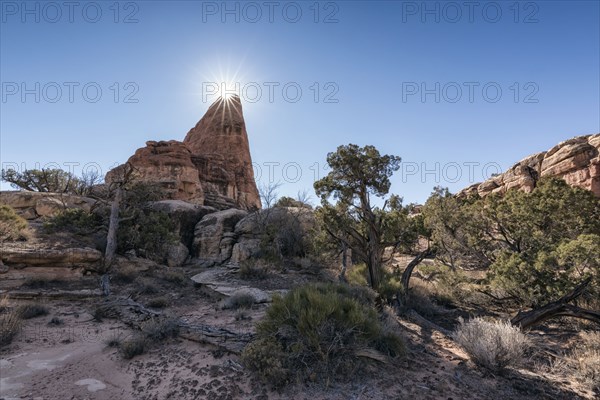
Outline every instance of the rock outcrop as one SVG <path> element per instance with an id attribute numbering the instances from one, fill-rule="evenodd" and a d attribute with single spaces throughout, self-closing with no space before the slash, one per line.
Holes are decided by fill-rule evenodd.
<path id="1" fill-rule="evenodd" d="M 265 251 L 273 250 L 273 252 L 293 253 L 295 249 L 288 248 L 292 246 L 302 246 L 301 236 L 306 234 L 314 225 L 314 213 L 311 209 L 292 207 L 277 207 L 248 214 L 241 210 L 232 209 L 218 212 L 207 215 L 196 225 L 194 242 L 192 254 L 199 259 L 206 265 L 229 263 L 238 264 L 250 258 L 263 256 Z"/>
<path id="2" fill-rule="evenodd" d="M 0 194 L 0 202 L 8 205 L 14 208 L 17 213 L 27 220 L 33 220 L 42 217 L 51 217 L 66 209 L 77 208 L 82 209 L 89 212 L 97 201 L 90 198 L 68 194 L 25 191 L 2 191 Z"/>
<path id="3" fill-rule="evenodd" d="M 211 105 L 205 115 L 187 134 L 183 142 L 174 140 L 166 141 L 148 141 L 145 147 L 139 149 L 129 158 L 128 163 L 133 169 L 132 179 L 143 182 L 157 183 L 164 189 L 166 199 L 182 200 L 202 205 L 212 206 L 219 209 L 238 208 L 247 210 L 260 208 L 261 204 L 254 177 L 247 132 L 239 97 L 233 97 L 226 100 L 220 99 Z M 107 173 L 105 180 L 109 184 L 122 175 L 125 165 L 121 165 Z"/>
<path id="4" fill-rule="evenodd" d="M 560 143 L 548 151 L 532 155 L 522 160 L 502 174 L 491 178 L 484 182 L 473 185 L 461 191 L 458 195 L 469 195 L 478 194 L 483 197 L 491 193 L 498 193 L 502 194 L 509 190 L 514 188 L 530 192 L 534 189 L 539 179 L 546 177 L 554 177 L 563 179 L 570 185 L 578 187 L 592 191 L 596 196 L 600 197 L 600 134 L 580 136 Z"/>
<path id="5" fill-rule="evenodd" d="M 236 240 L 236 235 L 234 231 L 236 224 L 248 214 L 244 210 L 228 209 L 230 210 L 221 211 L 207 215 L 195 226 L 194 255 L 200 259 L 216 263 L 221 263 L 225 262 L 231 258 L 232 250 Z"/>

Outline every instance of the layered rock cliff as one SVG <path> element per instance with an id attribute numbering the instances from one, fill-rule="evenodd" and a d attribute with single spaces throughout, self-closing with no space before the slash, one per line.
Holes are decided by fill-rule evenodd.
<path id="1" fill-rule="evenodd" d="M 461 191 L 458 195 L 467 195 L 478 194 L 483 197 L 491 193 L 504 193 L 508 190 L 514 188 L 531 192 L 540 178 L 547 177 L 554 177 L 564 179 L 568 184 L 592 191 L 596 196 L 600 197 L 600 134 L 579 136 L 560 143 L 547 151 L 532 155 L 518 162 L 507 171 L 484 182 L 475 184 Z"/>
<path id="2" fill-rule="evenodd" d="M 139 149 L 129 158 L 128 164 L 134 168 L 133 179 L 139 181 L 157 183 L 163 187 L 166 199 L 182 200 L 202 205 L 212 206 L 221 209 L 233 208 L 250 209 L 260 208 L 261 204 L 254 177 L 247 133 L 240 98 L 235 96 L 226 100 L 220 99 L 211 105 L 205 115 L 188 133 L 183 142 L 174 140 L 166 141 L 147 141 L 145 147 Z M 105 181 L 111 183 L 121 176 L 125 166 L 121 165 L 107 173 Z"/>

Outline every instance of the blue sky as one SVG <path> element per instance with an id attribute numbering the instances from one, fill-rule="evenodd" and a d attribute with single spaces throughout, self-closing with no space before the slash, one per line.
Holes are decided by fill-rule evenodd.
<path id="1" fill-rule="evenodd" d="M 600 132 L 600 10 L 598 1 L 478 1 L 469 6 L 464 2 L 379 1 L 313 2 L 213 2 L 191 1 L 77 2 L 71 10 L 61 2 L 1 2 L 0 47 L 0 79 L 2 86 L 0 125 L 2 167 L 29 168 L 54 164 L 77 172 L 98 166 L 104 171 L 124 161 L 148 140 L 182 139 L 216 97 L 210 92 L 217 83 L 239 84 L 258 182 L 281 181 L 281 195 L 295 195 L 298 190 L 311 189 L 314 178 L 325 175 L 325 155 L 342 143 L 373 144 L 382 152 L 402 156 L 403 167 L 393 178 L 392 192 L 402 195 L 407 202 L 424 202 L 435 185 L 449 186 L 453 192 L 508 167 L 525 156 L 548 148 L 573 136 Z"/>

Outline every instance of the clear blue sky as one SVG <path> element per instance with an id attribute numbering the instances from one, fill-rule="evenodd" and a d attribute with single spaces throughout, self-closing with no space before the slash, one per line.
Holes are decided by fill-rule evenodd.
<path id="1" fill-rule="evenodd" d="M 72 164 L 78 173 L 84 165 L 99 165 L 104 171 L 123 162 L 148 140 L 183 139 L 188 130 L 200 119 L 215 96 L 208 96 L 212 82 L 240 82 L 253 160 L 260 167 L 259 183 L 267 182 L 270 167 L 275 181 L 284 182 L 279 194 L 294 195 L 298 190 L 311 189 L 315 176 L 325 174 L 325 155 L 342 143 L 373 144 L 383 153 L 400 155 L 405 163 L 393 179 L 392 191 L 403 196 L 407 202 L 423 202 L 436 184 L 458 190 L 525 157 L 571 137 L 600 132 L 600 10 L 598 1 L 479 2 L 471 7 L 462 2 L 413 2 L 397 1 L 297 2 L 279 1 L 270 6 L 262 2 L 141 1 L 127 2 L 79 2 L 71 10 L 61 2 L 3 2 L 0 30 L 1 132 L 1 161 L 4 168 L 15 165 L 28 168 L 56 163 L 65 168 Z M 273 99 L 269 100 L 269 85 L 273 85 Z M 297 88 L 303 95 L 294 103 Z M 94 103 L 98 87 L 103 93 Z M 263 94 L 256 100 L 258 86 Z"/>

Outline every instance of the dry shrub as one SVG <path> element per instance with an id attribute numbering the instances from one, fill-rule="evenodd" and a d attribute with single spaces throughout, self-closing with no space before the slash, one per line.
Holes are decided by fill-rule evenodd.
<path id="1" fill-rule="evenodd" d="M 14 310 L 6 314 L 0 316 L 0 347 L 4 347 L 10 344 L 21 328 L 22 323 L 20 315 Z"/>
<path id="2" fill-rule="evenodd" d="M 241 308 L 248 309 L 252 307 L 256 300 L 250 293 L 246 293 L 240 292 L 241 293 L 236 293 L 229 297 L 223 300 L 221 307 L 223 309 L 230 309 L 237 310 Z"/>
<path id="3" fill-rule="evenodd" d="M 238 272 L 240 278 L 246 280 L 262 280 L 266 279 L 269 275 L 269 268 L 265 265 L 263 261 L 259 261 L 255 259 L 248 259 L 243 261 L 240 265 Z"/>
<path id="4" fill-rule="evenodd" d="M 29 235 L 28 230 L 28 224 L 26 220 L 17 214 L 13 208 L 5 204 L 0 204 L 0 241 L 5 241 L 23 240 L 27 239 Z"/>
<path id="5" fill-rule="evenodd" d="M 41 304 L 34 303 L 32 304 L 27 304 L 16 307 L 15 312 L 21 319 L 31 319 L 39 316 L 43 316 L 48 314 L 49 312 L 47 307 Z"/>
<path id="6" fill-rule="evenodd" d="M 580 340 L 572 350 L 568 352 L 565 356 L 555 362 L 552 368 L 557 372 L 572 376 L 597 394 L 600 394 L 600 332 L 593 332 L 582 332 L 580 335 Z"/>
<path id="7" fill-rule="evenodd" d="M 458 326 L 452 335 L 455 341 L 463 347 L 469 354 L 474 362 L 484 367 L 494 371 L 501 371 L 507 367 L 512 366 L 516 366 L 520 364 L 524 353 L 529 346 L 529 342 L 526 336 L 516 327 L 512 325 L 507 321 L 497 321 L 493 322 L 487 321 L 481 318 L 475 318 L 465 322 L 461 319 Z"/>
<path id="8" fill-rule="evenodd" d="M 160 278 L 168 282 L 179 285 L 184 285 L 188 283 L 188 279 L 183 272 L 169 269 L 166 269 L 168 270 L 164 270 L 160 275 Z"/>
<path id="9" fill-rule="evenodd" d="M 147 306 L 153 308 L 165 308 L 169 306 L 169 301 L 168 297 L 164 296 L 159 296 L 161 297 L 156 297 L 151 299 L 147 302 Z"/>
<path id="10" fill-rule="evenodd" d="M 121 342 L 119 346 L 119 349 L 123 358 L 126 359 L 130 359 L 136 356 L 144 353 L 147 345 L 146 340 L 143 336 L 135 336 L 134 338 Z"/>
<path id="11" fill-rule="evenodd" d="M 119 268 L 113 271 L 111 275 L 111 281 L 115 283 L 128 284 L 134 282 L 140 273 L 139 271 L 132 267 L 122 267 L 124 268 Z"/>

